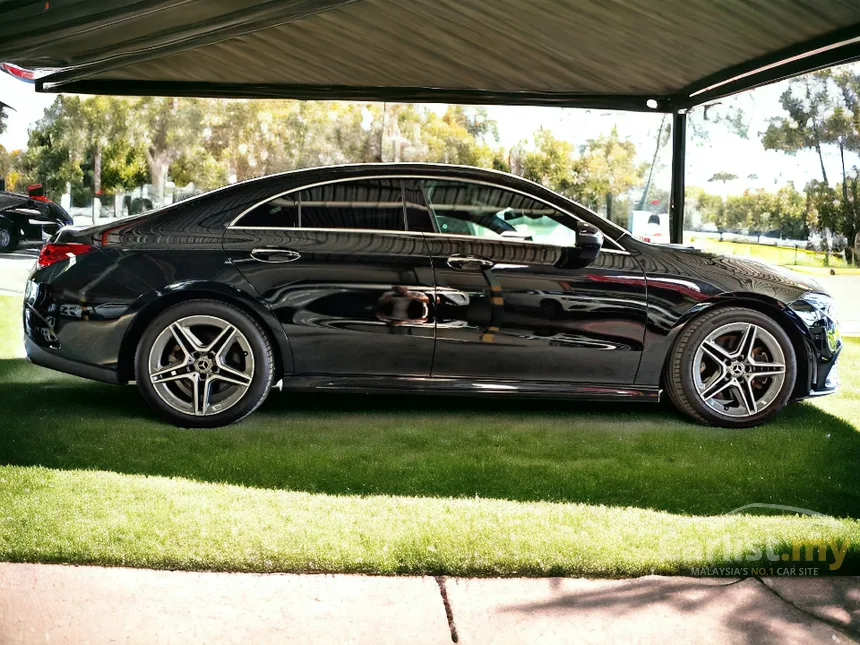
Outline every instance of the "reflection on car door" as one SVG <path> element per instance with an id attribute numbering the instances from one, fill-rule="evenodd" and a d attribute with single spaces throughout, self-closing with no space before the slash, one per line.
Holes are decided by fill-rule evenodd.
<path id="1" fill-rule="evenodd" d="M 407 230 L 401 179 L 337 181 L 278 197 L 245 214 L 225 235 L 223 246 L 231 259 L 274 311 L 289 337 L 296 374 L 355 374 L 425 376 L 430 374 L 434 341 L 434 325 L 430 310 L 430 297 L 434 291 L 433 273 L 422 232 Z"/>
<path id="2" fill-rule="evenodd" d="M 629 384 L 634 380 L 642 349 L 646 311 L 645 279 L 636 261 L 626 252 L 604 251 L 590 266 L 580 269 L 557 269 L 563 247 L 573 245 L 576 234 L 562 223 L 574 224 L 570 217 L 539 201 L 503 188 L 459 181 L 425 180 L 425 193 L 440 232 L 426 236 L 437 282 L 437 342 L 433 368 L 433 376 Z"/>

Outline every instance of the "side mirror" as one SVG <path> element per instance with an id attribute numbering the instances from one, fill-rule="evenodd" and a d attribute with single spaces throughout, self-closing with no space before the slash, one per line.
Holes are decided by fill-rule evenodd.
<path id="1" fill-rule="evenodd" d="M 581 221 L 576 228 L 576 244 L 572 247 L 563 247 L 559 261 L 554 265 L 558 268 L 568 269 L 583 268 L 596 261 L 602 248 L 603 240 L 603 234 L 597 227 Z"/>

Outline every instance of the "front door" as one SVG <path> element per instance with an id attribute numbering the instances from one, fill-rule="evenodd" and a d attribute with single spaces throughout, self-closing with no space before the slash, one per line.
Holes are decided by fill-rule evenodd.
<path id="1" fill-rule="evenodd" d="M 429 376 L 433 357 L 434 331 L 430 299 L 434 290 L 433 272 L 420 225 L 414 221 L 406 207 L 401 179 L 369 179 L 333 182 L 279 196 L 253 209 L 228 230 L 223 241 L 226 253 L 278 317 L 288 337 L 297 374 Z"/>
<path id="2" fill-rule="evenodd" d="M 433 376 L 628 384 L 633 383 L 641 354 L 646 318 L 646 293 L 644 276 L 635 259 L 619 248 L 606 248 L 590 266 L 580 269 L 557 269 L 563 248 L 575 244 L 575 218 L 534 198 L 504 188 L 481 183 L 425 179 L 425 193 L 435 219 L 437 233 L 426 236 L 437 282 L 437 338 Z"/>

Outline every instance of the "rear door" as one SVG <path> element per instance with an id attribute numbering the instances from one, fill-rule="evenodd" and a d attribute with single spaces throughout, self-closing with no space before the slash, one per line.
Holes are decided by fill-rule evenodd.
<path id="1" fill-rule="evenodd" d="M 437 233 L 426 235 L 437 282 L 437 339 L 433 376 L 629 384 L 633 382 L 641 355 L 646 317 L 646 287 L 643 274 L 637 262 L 608 238 L 598 259 L 585 269 L 558 269 L 563 248 L 575 245 L 575 218 L 534 197 L 499 186 L 478 182 L 425 179 L 423 183 L 429 207 L 434 215 Z"/>
<path id="2" fill-rule="evenodd" d="M 356 374 L 414 376 L 429 376 L 433 357 L 434 331 L 430 302 L 434 287 L 432 267 L 420 224 L 405 206 L 403 180 L 385 178 L 329 182 L 275 197 L 253 209 L 228 229 L 223 242 L 226 253 L 278 317 L 289 339 L 297 374 Z M 427 211 L 424 227 L 430 226 Z"/>

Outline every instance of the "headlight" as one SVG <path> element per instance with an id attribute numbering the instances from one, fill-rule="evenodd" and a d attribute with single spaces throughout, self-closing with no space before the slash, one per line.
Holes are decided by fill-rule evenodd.
<path id="1" fill-rule="evenodd" d="M 833 298 L 824 294 L 816 293 L 807 293 L 791 304 L 792 310 L 800 316 L 812 331 L 821 330 L 826 338 L 827 345 L 831 352 L 835 352 L 841 345 L 841 335 L 839 329 L 837 305 Z"/>

